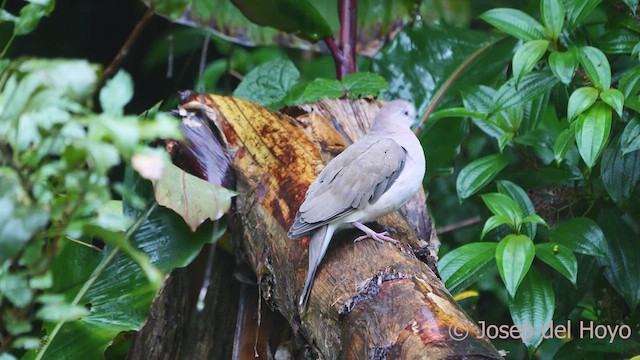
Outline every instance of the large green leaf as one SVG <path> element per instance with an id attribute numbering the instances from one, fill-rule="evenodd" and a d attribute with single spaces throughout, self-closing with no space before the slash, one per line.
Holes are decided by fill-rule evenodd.
<path id="1" fill-rule="evenodd" d="M 458 197 L 460 201 L 464 200 L 478 191 L 488 184 L 498 173 L 508 165 L 508 161 L 501 153 L 484 157 L 473 161 L 463 168 L 458 175 L 456 182 L 456 186 Z"/>
<path id="2" fill-rule="evenodd" d="M 599 217 L 598 221 L 607 239 L 606 244 L 608 250 L 608 254 L 607 258 L 598 258 L 598 260 L 604 268 L 604 275 L 611 284 L 620 294 L 627 303 L 631 309 L 636 309 L 640 300 L 640 278 L 638 275 L 640 272 L 640 248 L 638 245 L 638 233 L 633 230 L 623 219 L 620 215 L 611 211 L 603 211 Z"/>
<path id="3" fill-rule="evenodd" d="M 526 41 L 547 39 L 547 35 L 545 33 L 545 28 L 536 20 L 529 15 L 519 10 L 508 8 L 498 8 L 496 9 L 492 9 L 480 15 L 480 18 L 503 31 L 519 39 Z"/>
<path id="4" fill-rule="evenodd" d="M 551 241 L 562 244 L 566 246 L 573 251 L 582 254 L 606 258 L 607 254 L 606 240 L 603 233 L 599 225 L 591 219 L 583 217 L 577 217 L 570 220 L 562 222 L 552 231 L 550 236 Z"/>
<path id="5" fill-rule="evenodd" d="M 592 106 L 596 101 L 598 97 L 598 90 L 592 87 L 582 87 L 577 89 L 573 92 L 569 98 L 567 109 L 567 119 L 570 121 L 574 120 L 574 118 L 581 114 Z"/>
<path id="6" fill-rule="evenodd" d="M 89 314 L 79 320 L 62 324 L 46 323 L 47 335 L 50 341 L 45 349 L 28 354 L 27 358 L 52 358 L 89 359 L 102 358 L 104 350 L 119 332 L 140 329 L 146 319 L 151 303 L 157 292 L 134 260 L 110 245 L 103 249 L 98 265 L 95 259 L 91 260 L 92 255 L 85 252 L 81 256 L 88 259 L 83 263 L 89 268 L 78 269 L 84 276 L 70 277 L 66 272 L 69 268 L 62 263 L 74 263 L 79 255 L 78 251 L 71 251 L 56 258 L 53 266 L 55 279 L 60 280 L 53 285 L 65 291 L 65 296 L 70 300 L 76 298 L 79 304 L 90 310 Z M 192 233 L 183 220 L 171 210 L 156 206 L 145 218 L 145 212 L 126 206 L 125 213 L 134 218 L 144 217 L 144 220 L 130 238 L 131 245 L 146 253 L 157 268 L 166 273 L 177 267 L 183 267 L 190 263 L 200 251 L 203 245 L 212 240 L 212 226 L 201 226 L 196 233 Z M 153 192 L 150 183 L 138 177 L 128 170 L 124 186 L 150 200 Z"/>
<path id="7" fill-rule="evenodd" d="M 570 84 L 577 69 L 578 65 L 578 58 L 574 50 L 570 50 L 563 52 L 553 52 L 549 57 L 549 64 L 550 68 L 553 73 L 562 83 L 567 85 Z"/>
<path id="8" fill-rule="evenodd" d="M 613 201 L 620 206 L 626 205 L 640 178 L 640 151 L 635 151 L 625 154 L 621 150 L 621 137 L 614 138 L 604 152 L 601 164 L 601 175 L 602 181 L 607 192 Z"/>
<path id="9" fill-rule="evenodd" d="M 568 0 L 565 2 L 565 6 L 567 17 L 567 21 L 570 27 L 575 27 L 583 21 L 597 6 L 603 0 Z"/>
<path id="10" fill-rule="evenodd" d="M 576 142 L 581 156 L 589 168 L 593 167 L 596 161 L 602 152 L 609 137 L 612 119 L 611 109 L 603 103 L 598 102 L 583 114 L 579 116 L 576 126 Z"/>
<path id="11" fill-rule="evenodd" d="M 518 292 L 513 299 L 509 299 L 509 307 L 514 324 L 521 327 L 528 332 L 527 336 L 522 336 L 523 341 L 527 347 L 529 354 L 533 354 L 543 339 L 543 333 L 553 331 L 553 329 L 546 329 L 551 326 L 555 307 L 555 296 L 550 282 L 539 272 L 534 267 L 527 275 L 522 283 Z"/>
<path id="12" fill-rule="evenodd" d="M 640 66 L 637 66 L 625 72 L 625 73 L 620 80 L 619 85 L 619 89 L 627 100 L 629 97 L 637 95 L 640 91 Z"/>
<path id="13" fill-rule="evenodd" d="M 260 65 L 249 72 L 235 90 L 233 96 L 245 99 L 273 108 L 277 108 L 281 106 L 288 93 L 298 80 L 300 74 L 295 65 L 289 60 L 280 58 L 272 60 Z"/>
<path id="14" fill-rule="evenodd" d="M 442 25 L 429 28 L 421 24 L 417 26 L 400 32 L 389 45 L 382 50 L 373 60 L 372 65 L 373 71 L 384 77 L 390 88 L 382 93 L 385 97 L 412 100 L 416 106 L 418 114 L 424 114 L 428 107 L 433 110 L 438 107 L 456 106 L 458 91 L 467 85 L 493 82 L 500 75 L 511 56 L 510 52 L 514 45 L 513 41 L 498 41 L 502 38 L 490 33 L 461 29 Z"/>
<path id="15" fill-rule="evenodd" d="M 601 100 L 612 108 L 612 109 L 616 111 L 617 115 L 622 118 L 623 107 L 624 101 L 624 96 L 622 92 L 617 89 L 611 88 L 601 92 L 600 95 Z"/>
<path id="16" fill-rule="evenodd" d="M 563 245 L 554 243 L 535 244 L 536 256 L 568 279 L 575 285 L 576 283 L 578 269 L 577 260 L 572 251 L 567 247 Z"/>
<path id="17" fill-rule="evenodd" d="M 549 40 L 533 40 L 527 42 L 520 46 L 514 55 L 512 65 L 516 86 L 517 86 L 522 77 L 531 71 L 537 63 L 544 55 L 550 43 Z"/>
<path id="18" fill-rule="evenodd" d="M 621 141 L 621 149 L 624 155 L 635 151 L 640 149 L 640 121 L 636 116 L 629 121 L 624 130 L 622 134 Z"/>
<path id="19" fill-rule="evenodd" d="M 558 83 L 558 78 L 554 76 L 551 72 L 545 71 L 541 72 L 532 72 L 523 77 L 516 87 L 513 77 L 499 88 L 497 92 L 491 110 L 496 111 L 518 105 L 534 99 L 547 92 Z"/>
<path id="20" fill-rule="evenodd" d="M 269 26 L 288 33 L 292 33 L 304 39 L 312 41 L 318 41 L 334 34 L 325 17 L 307 0 L 270 0 L 266 1 L 256 0 L 230 0 L 249 19 L 256 24 L 263 26 Z"/>
<path id="21" fill-rule="evenodd" d="M 564 24 L 565 16 L 565 12 L 562 0 L 541 0 L 541 12 L 543 23 L 548 33 L 552 39 L 557 39 L 561 32 Z"/>
<path id="22" fill-rule="evenodd" d="M 608 60 L 603 52 L 597 48 L 589 46 L 585 46 L 578 49 L 580 61 L 587 74 L 587 75 L 595 87 L 601 90 L 605 90 L 609 89 L 611 82 L 611 68 Z"/>
<path id="23" fill-rule="evenodd" d="M 562 131 L 558 136 L 554 145 L 554 158 L 556 163 L 560 164 L 564 159 L 567 152 L 571 149 L 575 142 L 575 126 L 573 125 Z"/>
<path id="24" fill-rule="evenodd" d="M 482 200 L 493 214 L 509 220 L 508 225 L 516 231 L 522 220 L 522 213 L 520 208 L 512 198 L 502 193 L 490 193 L 481 196 Z"/>
<path id="25" fill-rule="evenodd" d="M 451 293 L 455 294 L 464 290 L 470 285 L 483 276 L 491 266 L 496 252 L 497 242 L 480 242 L 465 245 L 455 249 L 443 256 L 438 263 L 438 270 L 447 288 Z"/>
<path id="26" fill-rule="evenodd" d="M 618 29 L 618 30 L 606 32 L 595 44 L 595 46 L 607 54 L 627 55 L 631 53 L 636 45 L 640 42 L 640 35 L 634 32 L 624 29 Z"/>
<path id="27" fill-rule="evenodd" d="M 173 210 L 181 216 L 194 232 L 206 219 L 217 220 L 221 217 L 229 210 L 231 203 L 231 198 L 237 194 L 224 188 L 199 178 L 184 171 L 171 163 L 165 163 L 162 170 L 162 174 L 161 178 L 154 181 L 154 187 L 155 197 L 158 204 L 164 206 Z"/>
<path id="28" fill-rule="evenodd" d="M 499 272 L 507 290 L 511 297 L 515 296 L 519 286 L 530 268 L 535 256 L 535 248 L 531 239 L 525 235 L 520 235 L 510 234 L 503 238 L 498 244 L 495 255 Z"/>
<path id="29" fill-rule="evenodd" d="M 533 203 L 522 188 L 513 182 L 505 180 L 497 181 L 497 188 L 500 193 L 507 195 L 512 199 L 513 199 L 520 209 L 523 218 L 536 213 Z M 523 224 L 524 230 L 524 234 L 533 239 L 535 238 L 537 230 L 537 223 L 528 222 Z"/>

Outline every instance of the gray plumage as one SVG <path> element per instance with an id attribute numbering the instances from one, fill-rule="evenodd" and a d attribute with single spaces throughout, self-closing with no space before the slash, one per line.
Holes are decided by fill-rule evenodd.
<path id="1" fill-rule="evenodd" d="M 311 234 L 309 249 L 309 269 L 299 304 L 305 307 L 310 293 L 316 271 L 327 249 L 334 232 L 352 225 L 364 231 L 366 235 L 357 239 L 370 237 L 378 241 L 386 240 L 396 242 L 385 233 L 377 233 L 363 225 L 398 209 L 412 197 L 420 186 L 425 170 L 425 161 L 422 147 L 410 128 L 415 118 L 415 109 L 411 103 L 397 99 L 383 106 L 373 122 L 372 127 L 364 137 L 357 141 L 328 163 L 308 189 L 304 200 L 288 233 L 289 238 L 298 238 Z"/>

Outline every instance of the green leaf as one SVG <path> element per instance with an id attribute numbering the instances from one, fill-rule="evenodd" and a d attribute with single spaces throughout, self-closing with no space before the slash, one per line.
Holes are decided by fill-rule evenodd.
<path id="1" fill-rule="evenodd" d="M 622 134 L 621 141 L 621 149 L 623 154 L 627 154 L 635 151 L 640 149 L 640 121 L 638 117 L 634 117 L 629 121 L 624 130 Z"/>
<path id="2" fill-rule="evenodd" d="M 577 116 L 581 114 L 586 110 L 590 108 L 596 101 L 598 97 L 598 90 L 592 87 L 581 87 L 583 88 L 576 89 L 571 95 L 568 102 L 567 113 L 567 119 L 572 122 Z"/>
<path id="3" fill-rule="evenodd" d="M 603 91 L 600 93 L 600 97 L 604 103 L 608 104 L 615 111 L 621 119 L 623 109 L 624 101 L 624 97 L 623 93 L 616 89 L 612 88 Z"/>
<path id="4" fill-rule="evenodd" d="M 345 95 L 342 90 L 342 84 L 338 80 L 332 79 L 316 78 L 307 85 L 303 91 L 301 101 L 310 103 L 318 101 L 326 98 L 331 99 L 339 98 Z"/>
<path id="5" fill-rule="evenodd" d="M 508 226 L 517 231 L 522 219 L 522 214 L 520 209 L 513 199 L 506 195 L 499 193 L 490 193 L 481 196 L 482 200 L 493 214 L 503 217 L 509 220 Z"/>
<path id="6" fill-rule="evenodd" d="M 120 70 L 112 79 L 108 80 L 100 92 L 99 99 L 102 110 L 106 113 L 113 116 L 122 116 L 124 113 L 124 106 L 133 98 L 133 81 L 130 75 L 125 70 Z"/>
<path id="7" fill-rule="evenodd" d="M 447 288 L 453 294 L 458 293 L 464 290 L 470 285 L 486 274 L 488 269 L 491 267 L 497 245 L 495 242 L 480 242 L 467 244 L 451 251 L 441 258 L 438 264 L 438 270 Z"/>
<path id="8" fill-rule="evenodd" d="M 603 0 L 569 0 L 565 2 L 565 7 L 567 15 L 567 21 L 570 27 L 574 28 L 582 22 L 598 5 Z"/>
<path id="9" fill-rule="evenodd" d="M 496 181 L 498 191 L 501 193 L 506 195 L 513 199 L 520 209 L 522 216 L 527 217 L 531 215 L 535 215 L 535 207 L 526 193 L 520 186 L 510 181 L 504 180 Z M 536 235 L 537 227 L 535 223 L 524 223 L 524 234 L 528 236 L 532 239 L 534 239 Z"/>
<path id="10" fill-rule="evenodd" d="M 571 250 L 575 252 L 587 255 L 602 257 L 607 257 L 607 252 L 606 241 L 603 233 L 598 224 L 589 218 L 581 217 L 577 217 L 561 223 L 551 232 L 550 238 L 552 242 L 562 244 L 566 246 Z"/>
<path id="11" fill-rule="evenodd" d="M 511 222 L 511 220 L 507 217 L 500 215 L 495 215 L 488 218 L 483 227 L 480 238 L 482 239 L 491 231 L 495 229 L 500 226 L 505 225 L 509 226 Z"/>
<path id="12" fill-rule="evenodd" d="M 544 219 L 538 215 L 536 214 L 532 214 L 523 218 L 522 221 L 523 225 L 525 223 L 537 224 L 542 225 L 548 227 L 548 225 Z"/>
<path id="13" fill-rule="evenodd" d="M 608 256 L 605 258 L 597 258 L 600 265 L 604 267 L 604 274 L 608 281 L 618 292 L 627 303 L 630 309 L 636 309 L 640 300 L 640 278 L 636 275 L 640 273 L 640 249 L 637 245 L 638 234 L 625 222 L 620 214 L 605 210 L 599 215 L 598 222 L 602 228 L 607 239 L 606 243 Z"/>
<path id="14" fill-rule="evenodd" d="M 634 15 L 636 14 L 637 8 L 640 1 L 640 0 L 623 0 L 626 5 L 627 3 L 627 5 Z"/>
<path id="15" fill-rule="evenodd" d="M 510 132 L 506 132 L 501 134 L 500 134 L 498 138 L 498 145 L 501 152 L 503 151 L 503 150 L 509 143 L 513 138 L 514 134 Z"/>
<path id="16" fill-rule="evenodd" d="M 516 86 L 518 85 L 522 77 L 531 71 L 537 63 L 544 55 L 549 45 L 549 40 L 534 40 L 526 42 L 521 46 L 520 46 L 514 55 L 512 64 Z"/>
<path id="17" fill-rule="evenodd" d="M 564 23 L 565 16 L 565 12 L 563 4 L 561 0 L 541 0 L 541 10 L 542 20 L 549 34 L 552 39 L 557 39 L 560 34 L 561 34 Z"/>
<path id="18" fill-rule="evenodd" d="M 625 99 L 637 95 L 640 91 L 640 66 L 637 66 L 625 72 L 625 73 L 620 80 L 619 85 L 619 89 L 623 94 Z"/>
<path id="19" fill-rule="evenodd" d="M 609 89 L 611 82 L 611 69 L 608 60 L 603 52 L 597 48 L 589 46 L 585 46 L 578 49 L 580 61 L 587 75 L 595 87 L 601 90 L 605 90 Z"/>
<path id="20" fill-rule="evenodd" d="M 17 255 L 27 244 L 32 238 L 49 220 L 49 213 L 43 209 L 28 205 L 28 196 L 25 191 L 20 185 L 18 175 L 11 169 L 3 166 L 0 170 L 0 268 L 10 259 Z"/>
<path id="21" fill-rule="evenodd" d="M 14 34 L 17 36 L 26 35 L 34 31 L 37 26 L 42 18 L 49 15 L 52 9 L 52 7 L 40 4 L 36 2 L 31 2 L 23 7 L 20 11 L 20 16 L 16 21 L 14 27 Z"/>
<path id="22" fill-rule="evenodd" d="M 234 96 L 252 101 L 271 108 L 276 108 L 280 106 L 290 90 L 298 80 L 300 74 L 296 67 L 290 60 L 278 58 L 267 62 L 256 67 L 245 76 L 234 92 Z"/>
<path id="23" fill-rule="evenodd" d="M 578 58 L 575 52 L 573 49 L 563 52 L 554 52 L 550 54 L 549 59 L 549 65 L 552 72 L 562 83 L 566 85 L 570 84 L 577 69 L 578 65 Z"/>
<path id="24" fill-rule="evenodd" d="M 570 127 L 562 131 L 558 136 L 554 145 L 554 158 L 557 164 L 560 164 L 565 158 L 566 153 L 569 151 L 575 142 L 575 131 L 574 126 L 570 126 Z"/>
<path id="25" fill-rule="evenodd" d="M 377 96 L 382 91 L 387 89 L 388 85 L 384 78 L 377 74 L 369 72 L 357 72 L 345 76 L 342 80 L 342 84 L 347 90 L 352 97 L 359 97 L 368 95 L 373 96 Z"/>
<path id="26" fill-rule="evenodd" d="M 640 178 L 640 151 L 635 151 L 624 155 L 621 149 L 621 138 L 617 135 L 612 141 L 604 152 L 601 164 L 601 176 L 604 187 L 611 198 L 617 205 L 623 207 L 628 201 L 637 185 Z"/>
<path id="27" fill-rule="evenodd" d="M 333 31 L 322 14 L 307 0 L 273 0 L 269 1 L 253 0 L 232 0 L 232 2 L 248 19 L 257 24 L 263 26 L 269 26 L 314 42 L 333 35 Z"/>
<path id="28" fill-rule="evenodd" d="M 598 48 L 606 54 L 627 55 L 633 52 L 634 48 L 640 41 L 640 34 L 624 29 L 615 29 L 617 30 L 608 31 L 595 42 L 594 46 Z"/>
<path id="29" fill-rule="evenodd" d="M 575 285 L 576 283 L 578 267 L 576 258 L 572 251 L 567 247 L 561 244 L 552 243 L 536 244 L 535 246 L 536 256 L 564 276 Z"/>
<path id="30" fill-rule="evenodd" d="M 497 92 L 492 107 L 493 112 L 521 104 L 534 99 L 547 92 L 558 83 L 558 79 L 552 74 L 548 72 L 533 72 L 524 76 L 516 88 L 515 83 L 515 79 L 511 79 L 501 86 Z"/>
<path id="31" fill-rule="evenodd" d="M 64 323 L 55 337 L 51 332 L 56 324 L 46 323 L 45 327 L 49 341 L 47 348 L 37 351 L 45 359 L 56 359 L 60 358 L 87 359 L 103 358 L 104 351 L 118 333 L 139 330 L 146 321 L 152 301 L 157 293 L 137 264 L 132 258 L 109 245 L 99 254 L 91 248 L 74 243 L 68 243 L 62 253 L 53 260 L 54 288 L 64 292 L 66 299 L 72 299 L 80 294 L 81 298 L 78 305 L 90 308 L 89 314 L 79 320 Z M 203 245 L 213 240 L 212 225 L 202 226 L 193 234 L 182 219 L 171 210 L 155 205 L 149 212 L 135 209 L 125 202 L 125 213 L 133 218 L 143 220 L 130 237 L 131 245 L 145 252 L 157 268 L 164 273 L 168 273 L 174 268 L 187 266 L 200 252 Z M 141 179 L 129 168 L 125 172 L 125 187 L 148 200 L 152 199 L 152 189 L 149 182 Z M 35 351 L 25 357 L 30 360 L 35 357 Z M 80 292 L 88 284 L 88 292 Z"/>
<path id="32" fill-rule="evenodd" d="M 527 347 L 530 356 L 534 353 L 543 340 L 543 335 L 554 329 L 547 329 L 552 322 L 555 306 L 555 298 L 553 289 L 551 283 L 538 271 L 534 267 L 527 275 L 522 283 L 518 292 L 513 299 L 509 299 L 509 309 L 514 323 L 524 328 L 526 332 L 522 336 L 522 340 Z"/>
<path id="33" fill-rule="evenodd" d="M 596 161 L 602 152 L 608 139 L 611 128 L 611 109 L 603 103 L 598 102 L 594 105 L 582 115 L 581 114 L 576 125 L 576 141 L 580 155 L 590 169 L 593 167 Z"/>
<path id="34" fill-rule="evenodd" d="M 372 70 L 384 78 L 390 87 L 382 94 L 389 99 L 397 98 L 410 100 L 415 104 L 418 114 L 424 114 L 430 106 L 435 109 L 458 106 L 459 102 L 458 97 L 459 91 L 469 86 L 493 82 L 504 70 L 504 66 L 512 59 L 512 50 L 516 42 L 510 39 L 500 41 L 503 38 L 490 33 L 457 28 L 444 25 L 428 27 L 417 23 L 417 26 L 404 29 L 381 51 L 372 60 Z M 427 163 L 431 159 L 427 151 Z M 451 146 L 458 147 L 457 143 Z"/>
<path id="35" fill-rule="evenodd" d="M 535 248 L 531 239 L 525 235 L 520 235 L 510 234 L 500 241 L 496 249 L 496 260 L 500 275 L 505 285 L 507 290 L 511 297 L 515 296 L 518 288 L 530 268 L 535 255 Z"/>
<path id="36" fill-rule="evenodd" d="M 155 197 L 158 203 L 173 210 L 181 216 L 190 227 L 193 232 L 207 219 L 213 220 L 217 220 L 229 210 L 231 203 L 231 199 L 236 193 L 196 177 L 188 173 L 169 162 L 166 162 L 162 171 L 162 177 L 154 182 L 154 187 Z"/>
<path id="37" fill-rule="evenodd" d="M 461 201 L 474 194 L 485 186 L 503 169 L 508 165 L 508 160 L 502 155 L 497 154 L 484 157 L 473 161 L 464 167 L 460 172 L 456 181 L 456 187 L 459 200 Z"/>
<path id="38" fill-rule="evenodd" d="M 150 4 L 154 5 L 154 12 L 163 15 L 167 16 L 173 19 L 175 19 L 181 15 L 185 10 L 190 1 L 191 0 L 149 0 Z"/>
<path id="39" fill-rule="evenodd" d="M 547 37 L 544 27 L 536 20 L 527 14 L 519 10 L 507 8 L 495 8 L 497 9 L 492 9 L 480 15 L 479 17 L 497 28 L 517 38 L 525 41 L 546 39 Z"/>
<path id="40" fill-rule="evenodd" d="M 491 110 L 491 105 L 496 94 L 496 90 L 490 87 L 482 85 L 473 85 L 468 88 L 462 91 L 461 94 L 465 108 L 473 112 L 484 113 L 489 113 Z"/>

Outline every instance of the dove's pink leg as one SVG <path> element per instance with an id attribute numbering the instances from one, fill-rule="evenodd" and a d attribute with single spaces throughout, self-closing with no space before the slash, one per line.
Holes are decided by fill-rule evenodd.
<path id="1" fill-rule="evenodd" d="M 362 231 L 366 234 L 355 239 L 354 243 L 365 239 L 370 238 L 380 243 L 387 241 L 395 244 L 399 243 L 399 241 L 388 236 L 389 233 L 386 231 L 380 233 L 376 233 L 376 232 L 365 225 L 359 222 L 352 222 L 351 224 L 355 227 Z"/>

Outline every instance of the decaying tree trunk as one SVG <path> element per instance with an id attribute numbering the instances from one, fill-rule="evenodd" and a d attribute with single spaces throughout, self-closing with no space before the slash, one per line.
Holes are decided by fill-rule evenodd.
<path id="1" fill-rule="evenodd" d="M 486 339 L 479 338 L 479 330 L 473 322 L 458 306 L 434 272 L 437 237 L 428 219 L 422 190 L 403 210 L 380 219 L 378 225 L 394 227 L 401 242 L 397 245 L 372 241 L 352 242 L 359 232 L 350 230 L 337 233 L 319 269 L 306 313 L 296 305 L 306 275 L 308 239 L 290 240 L 285 236 L 308 187 L 328 160 L 347 145 L 364 134 L 379 106 L 376 102 L 365 100 L 335 100 L 288 110 L 296 119 L 235 98 L 189 92 L 182 95 L 181 114 L 186 118 L 195 117 L 214 123 L 227 147 L 237 182 L 236 210 L 243 229 L 241 254 L 254 269 L 265 300 L 285 317 L 296 332 L 303 335 L 322 358 L 466 358 L 500 358 L 499 354 Z M 465 333 L 469 334 L 463 339 L 451 337 Z"/>

